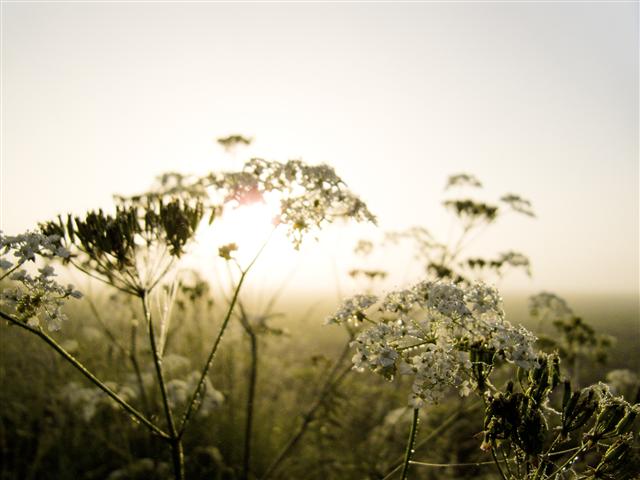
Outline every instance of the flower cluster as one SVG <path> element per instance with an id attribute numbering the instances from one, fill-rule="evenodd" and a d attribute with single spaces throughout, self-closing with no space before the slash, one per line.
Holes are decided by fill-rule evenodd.
<path id="1" fill-rule="evenodd" d="M 599 383 L 574 391 L 569 380 L 561 380 L 560 359 L 556 354 L 540 355 L 537 365 L 525 375 L 518 375 L 518 381 L 508 381 L 504 388 L 485 392 L 484 439 L 480 449 L 492 452 L 494 456 L 501 451 L 512 457 L 518 471 L 528 472 L 524 475 L 512 478 L 534 478 L 529 472 L 536 470 L 539 474 L 536 478 L 560 478 L 562 472 L 571 469 L 574 478 L 637 478 L 637 466 L 633 460 L 634 424 L 640 412 L 640 404 L 632 405 L 623 398 L 613 394 L 607 385 Z M 578 474 L 578 460 L 588 457 L 589 465 L 583 475 Z M 578 445 L 572 449 L 557 450 L 558 443 L 569 441 Z M 564 387 L 562 393 L 556 390 L 560 385 Z"/>
<path id="2" fill-rule="evenodd" d="M 520 252 L 508 251 L 499 254 L 495 259 L 489 259 L 473 257 L 466 259 L 461 266 L 467 267 L 472 270 L 477 270 L 490 269 L 494 271 L 499 275 L 503 275 L 503 268 L 507 266 L 514 268 L 520 268 L 524 270 L 527 275 L 531 276 L 531 267 L 529 258 Z"/>
<path id="3" fill-rule="evenodd" d="M 167 390 L 169 403 L 173 409 L 179 406 L 184 407 L 190 398 L 191 393 L 196 389 L 200 376 L 200 372 L 192 371 L 184 380 L 177 378 L 167 382 Z M 203 392 L 199 400 L 198 413 L 204 416 L 208 415 L 222 404 L 224 400 L 223 394 L 214 388 L 209 378 L 206 378 Z"/>
<path id="4" fill-rule="evenodd" d="M 515 211 L 526 215 L 531 217 L 535 217 L 532 207 L 531 202 L 527 200 L 516 194 L 507 194 L 502 196 L 500 200 L 506 204 Z"/>
<path id="5" fill-rule="evenodd" d="M 482 187 L 482 183 L 473 175 L 464 173 L 458 174 L 449 176 L 446 186 L 445 185 L 445 190 L 449 188 L 459 186 Z"/>
<path id="6" fill-rule="evenodd" d="M 192 240 L 204 213 L 202 203 L 196 200 L 168 199 L 151 199 L 123 200 L 112 215 L 101 210 L 88 212 L 84 217 L 73 217 L 69 214 L 64 221 L 61 216 L 57 222 L 48 222 L 40 226 L 45 233 L 59 237 L 80 259 L 82 269 L 121 290 L 136 294 L 142 290 L 149 291 L 158 284 L 169 269 L 174 259 L 184 254 L 186 245 Z"/>
<path id="7" fill-rule="evenodd" d="M 7 278 L 15 282 L 15 286 L 4 288 L 0 294 L 0 305 L 5 313 L 9 314 L 32 327 L 39 327 L 42 319 L 50 330 L 58 330 L 65 317 L 61 309 L 68 297 L 80 298 L 82 294 L 71 285 L 63 286 L 56 282 L 54 268 L 48 265 L 37 269 L 37 273 L 29 273 L 25 267 L 28 262 L 35 263 L 38 257 L 49 259 L 56 257 L 68 260 L 70 253 L 60 245 L 60 237 L 56 235 L 45 235 L 40 232 L 29 232 L 15 236 L 5 236 L 0 232 L 0 268 L 2 272 L 0 280 Z M 5 257 L 12 257 L 11 261 Z"/>
<path id="8" fill-rule="evenodd" d="M 574 313 L 565 300 L 552 293 L 543 292 L 530 298 L 529 306 L 531 315 L 542 322 L 550 321 L 554 329 L 553 336 L 541 336 L 542 344 L 559 352 L 563 359 L 567 360 L 569 365 L 577 372 L 576 360 L 581 356 L 600 363 L 606 363 L 608 356 L 609 350 L 615 341 L 614 337 L 597 333 L 593 327 Z"/>
<path id="9" fill-rule="evenodd" d="M 303 236 L 315 228 L 319 228 L 326 222 L 330 222 L 338 218 L 375 222 L 375 218 L 360 199 L 347 189 L 345 184 L 330 166 L 324 164 L 314 166 L 306 164 L 299 160 L 292 160 L 282 163 L 255 158 L 246 163 L 244 171 L 254 176 L 261 191 L 265 193 L 277 192 L 280 198 L 279 222 L 287 226 L 290 238 L 296 247 L 300 246 Z"/>
<path id="10" fill-rule="evenodd" d="M 28 232 L 14 236 L 4 236 L 0 230 L 0 250 L 4 256 L 11 250 L 18 266 L 28 261 L 36 261 L 36 256 L 47 257 L 52 257 L 56 256 L 65 259 L 69 258 L 70 254 L 60 243 L 60 237 L 56 235 L 46 235 L 40 232 Z M 0 268 L 7 270 L 13 267 L 13 263 L 4 258 L 0 262 Z"/>
<path id="11" fill-rule="evenodd" d="M 357 323 L 362 321 L 366 317 L 365 312 L 368 308 L 376 303 L 377 297 L 373 295 L 357 295 L 344 301 L 336 313 L 326 320 L 326 324 L 340 324 L 344 322 L 352 322 Z"/>
<path id="12" fill-rule="evenodd" d="M 536 337 L 522 327 L 517 327 L 504 320 L 501 297 L 495 288 L 479 283 L 467 287 L 441 282 L 421 282 L 408 289 L 391 292 L 381 299 L 368 295 L 360 295 L 346 301 L 327 323 L 338 323 L 366 319 L 372 324 L 361 330 L 352 343 L 356 350 L 353 360 L 354 369 L 361 371 L 368 369 L 391 380 L 397 373 L 414 376 L 409 402 L 414 408 L 439 401 L 449 387 L 457 387 L 462 395 L 468 393 L 470 388 L 485 384 L 486 377 L 496 359 L 501 359 L 527 370 L 537 365 L 538 355 L 534 348 Z"/>
<path id="13" fill-rule="evenodd" d="M 111 400 L 107 394 L 101 390 L 95 387 L 87 387 L 77 382 L 73 381 L 68 383 L 60 390 L 59 394 L 62 400 L 80 413 L 85 422 L 90 422 L 101 409 L 110 409 L 119 408 Z M 137 394 L 135 390 L 128 386 L 124 385 L 119 385 L 114 382 L 104 382 L 105 386 L 118 394 L 124 401 L 130 401 L 137 398 Z"/>
<path id="14" fill-rule="evenodd" d="M 303 238 L 307 233 L 339 218 L 375 222 L 375 218 L 360 199 L 349 190 L 333 168 L 323 164 L 315 166 L 305 164 L 300 160 L 290 160 L 284 163 L 255 158 L 247 162 L 241 171 L 231 172 L 213 172 L 201 178 L 192 178 L 173 173 L 162 177 L 159 186 L 154 193 L 145 195 L 139 198 L 175 196 L 185 194 L 202 200 L 211 212 L 211 221 L 223 208 L 239 206 L 256 202 L 271 201 L 278 202 L 280 207 L 278 215 L 273 223 L 286 226 L 288 234 L 296 248 L 300 246 Z"/>
<path id="15" fill-rule="evenodd" d="M 542 292 L 529 298 L 529 309 L 532 316 L 544 320 L 550 320 L 565 319 L 574 315 L 573 311 L 564 299 L 552 293 L 546 292 Z"/>

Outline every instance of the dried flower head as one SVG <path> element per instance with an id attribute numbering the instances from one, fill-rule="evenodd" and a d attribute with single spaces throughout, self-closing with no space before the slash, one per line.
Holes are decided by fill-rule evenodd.
<path id="1" fill-rule="evenodd" d="M 109 214 L 101 210 L 89 212 L 83 217 L 69 215 L 64 222 L 61 216 L 57 222 L 49 222 L 40 226 L 46 233 L 58 236 L 61 242 L 80 259 L 80 268 L 121 290 L 136 294 L 153 289 L 167 272 L 174 259 L 182 255 L 188 242 L 192 239 L 204 213 L 201 201 L 176 199 L 172 200 L 141 198 L 134 200 L 130 199 L 117 206 L 115 214 Z"/>
<path id="2" fill-rule="evenodd" d="M 347 188 L 345 184 L 332 168 L 326 165 L 310 166 L 299 160 L 290 160 L 284 163 L 254 158 L 244 164 L 243 170 L 231 172 L 213 172 L 198 179 L 173 173 L 161 178 L 158 186 L 151 192 L 135 197 L 139 199 L 162 198 L 178 196 L 196 198 L 204 204 L 206 210 L 210 211 L 210 222 L 226 208 L 235 208 L 252 203 L 269 201 L 279 204 L 279 212 L 274 224 L 284 226 L 295 247 L 299 247 L 304 237 L 310 232 L 338 219 L 350 219 L 375 223 L 375 218 L 369 211 L 364 203 Z"/>
<path id="3" fill-rule="evenodd" d="M 458 174 L 449 176 L 445 189 L 446 190 L 452 187 L 463 186 L 478 187 L 482 187 L 482 183 L 473 175 L 464 173 Z"/>

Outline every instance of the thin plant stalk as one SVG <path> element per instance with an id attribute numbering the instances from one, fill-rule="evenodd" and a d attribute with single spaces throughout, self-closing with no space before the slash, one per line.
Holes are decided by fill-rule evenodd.
<path id="1" fill-rule="evenodd" d="M 412 421 L 407 444 L 405 452 L 402 471 L 401 478 L 403 480 L 407 480 L 410 463 L 414 450 L 415 440 L 417 432 L 419 420 L 419 409 L 415 408 L 413 411 Z"/>
<path id="2" fill-rule="evenodd" d="M 169 438 L 167 439 L 171 447 L 174 472 L 176 480 L 184 480 L 185 476 L 184 471 L 184 456 L 180 437 L 177 432 L 172 413 L 169 403 L 164 376 L 162 369 L 162 361 L 157 347 L 151 314 L 148 304 L 148 297 L 147 292 L 141 292 L 140 297 L 143 305 L 144 315 L 147 322 L 149 338 L 157 378 L 162 398 L 163 406 L 168 427 Z"/>
<path id="3" fill-rule="evenodd" d="M 247 275 L 267 245 L 275 229 L 274 228 L 247 267 L 240 270 L 240 277 L 235 288 L 224 318 L 219 332 L 213 344 L 200 376 L 198 383 L 188 403 L 178 431 L 178 437 L 181 438 L 184 434 L 186 428 L 193 414 L 205 384 L 205 380 L 213 362 L 216 353 L 222 338 L 225 332 L 238 299 L 241 288 Z"/>
<path id="4" fill-rule="evenodd" d="M 454 412 L 450 415 L 439 425 L 425 437 L 415 444 L 414 450 L 417 450 L 435 438 L 443 433 L 449 428 L 464 414 L 471 412 L 482 404 L 478 402 L 465 408 L 462 408 Z M 383 477 L 383 480 L 389 480 L 393 474 L 402 468 L 404 455 L 398 457 L 390 471 Z"/>
<path id="5" fill-rule="evenodd" d="M 246 408 L 245 436 L 244 441 L 243 468 L 241 478 L 243 480 L 247 480 L 249 472 L 251 455 L 251 445 L 253 425 L 254 404 L 256 388 L 258 363 L 258 345 L 257 336 L 247 317 L 246 312 L 240 302 L 238 302 L 241 312 L 240 320 L 242 325 L 250 340 L 250 369 Z"/>
<path id="6" fill-rule="evenodd" d="M 199 381 L 189 401 L 178 430 L 178 436 L 183 436 L 186 428 L 197 405 L 199 397 L 202 393 L 207 375 L 215 357 L 218 347 L 225 332 L 234 308 L 237 301 L 239 292 L 246 276 L 247 271 L 243 271 L 237 285 L 222 323 L 221 328 L 214 342 L 210 351 L 204 367 L 201 373 Z"/>
<path id="7" fill-rule="evenodd" d="M 140 367 L 137 356 L 137 332 L 138 322 L 134 320 L 131 326 L 130 346 L 129 353 L 129 358 L 134 370 L 137 382 L 139 386 L 141 397 L 143 407 L 149 416 L 151 412 L 151 405 L 148 399 Z"/>
<path id="8" fill-rule="evenodd" d="M 94 301 L 90 296 L 86 296 L 89 307 L 91 311 L 103 330 L 105 334 L 114 346 L 121 351 L 124 356 L 128 357 L 133 367 L 140 392 L 143 410 L 146 416 L 151 417 L 151 410 L 150 406 L 142 378 L 140 366 L 137 357 L 137 323 L 134 318 L 131 325 L 130 344 L 129 350 L 121 344 L 111 330 L 104 321 Z"/>
<path id="9" fill-rule="evenodd" d="M 578 450 L 574 452 L 572 456 L 571 456 L 554 471 L 548 478 L 554 478 L 564 470 L 567 466 L 571 465 L 578 456 L 584 451 L 588 449 L 588 444 L 586 444 L 581 446 Z"/>
<path id="10" fill-rule="evenodd" d="M 327 377 L 324 384 L 314 402 L 303 416 L 303 420 L 296 431 L 291 437 L 268 468 L 261 478 L 265 480 L 272 476 L 282 463 L 289 455 L 304 435 L 315 416 L 316 411 L 321 407 L 332 388 L 339 384 L 342 380 L 351 370 L 351 365 L 341 371 L 339 371 L 350 350 L 349 342 L 347 342 L 333 368 Z"/>
<path id="11" fill-rule="evenodd" d="M 500 467 L 500 462 L 496 456 L 494 446 L 492 445 L 490 450 L 495 464 L 499 472 L 502 479 L 504 480 L 508 480 L 501 466 Z"/>
<path id="12" fill-rule="evenodd" d="M 61 356 L 81 373 L 97 387 L 104 392 L 132 416 L 134 420 L 139 422 L 152 432 L 161 438 L 167 440 L 170 436 L 149 420 L 140 412 L 123 399 L 101 381 L 92 373 L 79 361 L 68 352 L 51 337 L 39 327 L 32 327 L 7 314 L 0 312 L 0 317 L 8 321 L 12 324 L 24 329 L 39 337 L 55 350 Z"/>
<path id="13" fill-rule="evenodd" d="M 258 366 L 258 338 L 257 333 L 254 328 L 250 323 L 249 316 L 242 302 L 239 299 L 237 302 L 240 313 L 239 318 L 242 326 L 249 338 L 250 342 L 250 366 L 245 419 L 245 431 L 244 440 L 242 480 L 248 479 L 251 461 L 251 454 L 253 430 L 253 422 L 255 407 L 255 401 Z M 263 318 L 267 319 L 277 300 L 283 292 L 285 287 L 291 276 L 288 276 L 269 300 L 263 312 Z"/>

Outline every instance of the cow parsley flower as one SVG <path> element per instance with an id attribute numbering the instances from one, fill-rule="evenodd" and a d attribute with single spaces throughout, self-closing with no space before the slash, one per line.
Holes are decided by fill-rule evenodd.
<path id="1" fill-rule="evenodd" d="M 47 235 L 37 232 L 29 232 L 15 236 L 4 236 L 0 231 L 0 254 L 4 257 L 11 254 L 15 259 L 15 263 L 2 258 L 1 266 L 4 273 L 0 275 L 0 279 L 8 278 L 14 284 L 0 291 L 0 306 L 5 313 L 13 315 L 18 320 L 26 323 L 32 327 L 39 327 L 42 320 L 50 330 L 58 330 L 65 318 L 62 308 L 65 302 L 69 297 L 80 298 L 82 294 L 71 285 L 64 286 L 56 282 L 54 269 L 50 264 L 38 268 L 34 274 L 28 272 L 25 264 L 35 263 L 38 258 L 50 259 L 56 257 L 64 259 L 68 258 L 69 252 L 59 245 L 60 237 L 56 235 Z"/>
<path id="2" fill-rule="evenodd" d="M 505 316 L 502 307 L 502 298 L 496 289 L 483 283 L 477 283 L 468 288 L 465 293 L 464 296 L 465 301 L 473 313 L 480 315 L 491 313 L 496 313 L 501 317 Z"/>
<path id="3" fill-rule="evenodd" d="M 340 324 L 346 322 L 350 322 L 357 323 L 362 321 L 365 317 L 365 310 L 366 310 L 377 302 L 377 297 L 373 295 L 357 295 L 344 301 L 341 306 L 335 314 L 327 318 L 325 324 Z"/>
<path id="4" fill-rule="evenodd" d="M 390 380 L 398 373 L 413 377 L 409 405 L 415 408 L 439 402 L 449 388 L 456 388 L 461 395 L 468 395 L 471 389 L 479 387 L 478 366 L 471 361 L 480 362 L 488 368 L 480 369 L 488 375 L 496 356 L 527 370 L 537 366 L 537 353 L 534 348 L 536 337 L 521 326 L 516 327 L 505 321 L 501 298 L 496 289 L 481 283 L 466 287 L 440 282 L 421 282 L 408 289 L 391 292 L 382 298 L 377 309 L 373 308 L 376 298 L 372 296 L 357 296 L 344 303 L 329 323 L 338 323 L 364 317 L 363 310 L 369 307 L 368 323 L 358 333 L 351 345 L 356 349 L 353 358 L 354 369 L 359 371 L 370 370 Z"/>
<path id="5" fill-rule="evenodd" d="M 529 298 L 529 309 L 532 316 L 545 320 L 565 319 L 574 315 L 572 310 L 564 299 L 552 293 L 546 292 L 542 292 Z"/>
<path id="6" fill-rule="evenodd" d="M 459 318 L 467 316 L 470 312 L 464 300 L 465 293 L 462 288 L 453 284 L 445 283 L 434 283 L 431 287 L 428 294 L 427 307 L 428 307 L 438 312 L 442 315 L 449 318 Z"/>
<path id="7" fill-rule="evenodd" d="M 191 179 L 174 174 L 161 180 L 160 188 L 145 197 L 160 197 L 179 194 L 194 196 L 205 202 L 207 208 L 212 210 L 212 219 L 220 209 L 244 205 L 256 202 L 273 201 L 279 204 L 278 218 L 274 223 L 282 226 L 297 249 L 306 235 L 337 219 L 348 219 L 375 223 L 376 219 L 367 208 L 366 204 L 350 191 L 342 180 L 330 166 L 324 164 L 318 165 L 308 165 L 300 160 L 290 160 L 286 162 L 269 161 L 261 158 L 254 158 L 244 164 L 242 171 L 232 172 L 213 172 L 201 178 Z"/>

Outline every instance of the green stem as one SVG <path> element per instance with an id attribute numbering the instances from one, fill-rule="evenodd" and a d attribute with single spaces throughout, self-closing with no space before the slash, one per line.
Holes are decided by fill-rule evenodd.
<path id="1" fill-rule="evenodd" d="M 461 408 L 450 415 L 437 427 L 415 445 L 414 450 L 417 450 L 429 442 L 434 438 L 440 435 L 456 422 L 463 414 L 471 412 L 481 405 L 480 401 L 465 408 Z M 383 478 L 383 480 L 388 480 L 397 471 L 403 466 L 403 457 L 402 455 L 393 462 L 394 466 Z"/>
<path id="2" fill-rule="evenodd" d="M 147 417 L 151 417 L 151 410 L 142 379 L 140 367 L 137 358 L 136 348 L 137 326 L 137 322 L 134 318 L 131 325 L 130 348 L 128 349 L 121 345 L 115 335 L 104 321 L 95 303 L 90 296 L 85 296 L 87 302 L 93 315 L 102 328 L 105 334 L 114 346 L 120 350 L 122 354 L 128 357 L 133 367 L 140 391 L 143 410 Z"/>
<path id="3" fill-rule="evenodd" d="M 141 413 L 124 400 L 102 382 L 76 359 L 40 328 L 32 327 L 7 314 L 0 312 L 0 317 L 8 321 L 12 324 L 29 331 L 43 340 L 48 344 L 61 356 L 78 370 L 97 387 L 103 391 L 138 421 L 146 427 L 153 433 L 164 439 L 168 439 L 170 436 L 150 421 Z"/>
<path id="4" fill-rule="evenodd" d="M 419 420 L 419 409 L 415 408 L 413 411 L 413 415 L 411 427 L 407 444 L 405 452 L 402 470 L 401 479 L 403 480 L 407 480 L 410 463 L 414 450 L 415 441 Z"/>
<path id="5" fill-rule="evenodd" d="M 308 427 L 315 417 L 316 411 L 321 407 L 332 388 L 336 386 L 351 370 L 351 364 L 340 373 L 339 370 L 351 349 L 348 341 L 324 383 L 315 401 L 303 416 L 302 423 L 286 444 L 281 450 L 276 458 L 267 469 L 260 480 L 265 480 L 271 476 L 292 451 L 306 432 Z"/>
<path id="6" fill-rule="evenodd" d="M 247 271 L 244 271 L 241 275 L 224 318 L 219 332 L 210 351 L 198 383 L 193 393 L 183 416 L 180 427 L 177 435 L 182 436 L 193 413 L 204 386 L 207 375 L 212 364 L 219 345 L 225 332 L 238 298 L 238 295 L 244 281 Z"/>
<path id="7" fill-rule="evenodd" d="M 77 263 L 71 260 L 69 262 L 76 268 L 88 276 L 105 284 L 117 289 L 118 290 L 131 295 L 138 295 L 138 293 L 133 289 L 125 287 L 115 284 L 115 282 L 111 282 L 99 276 L 94 274 Z"/>
<path id="8" fill-rule="evenodd" d="M 534 473 L 533 480 L 537 480 L 544 469 L 548 465 L 547 458 L 551 455 L 553 450 L 562 437 L 560 432 L 555 438 L 552 443 L 548 450 L 547 449 L 548 454 L 543 456 L 539 463 L 539 464 Z"/>
<path id="9" fill-rule="evenodd" d="M 512 472 L 510 467 L 508 458 L 503 448 L 501 448 L 500 451 L 502 457 L 504 462 L 507 474 L 509 478 L 513 478 L 514 476 Z"/>
<path id="10" fill-rule="evenodd" d="M 0 276 L 0 281 L 7 277 L 19 268 L 26 262 L 24 261 L 20 261 L 22 262 L 19 262 L 13 267 Z"/>
<path id="11" fill-rule="evenodd" d="M 556 469 L 556 471 L 551 474 L 548 478 L 552 478 L 556 476 L 560 473 L 561 473 L 563 469 L 572 463 L 583 451 L 588 449 L 590 445 L 586 444 L 582 446 L 579 449 L 561 465 Z"/>
<path id="12" fill-rule="evenodd" d="M 248 273 L 257 260 L 269 241 L 275 228 L 263 244 L 249 264 L 246 269 L 241 269 L 241 274 L 231 299 L 219 332 L 210 351 L 198 383 L 189 401 L 181 422 L 181 426 L 178 430 L 178 437 L 182 437 L 190 419 L 194 412 L 198 399 L 202 393 L 206 378 L 212 364 L 219 345 L 227 327 L 238 299 L 239 294 L 244 281 Z"/>
<path id="13" fill-rule="evenodd" d="M 159 354 L 156 342 L 151 313 L 148 306 L 148 292 L 140 292 L 140 296 L 143 306 L 144 315 L 147 322 L 149 339 L 153 357 L 156 374 L 161 394 L 164 410 L 169 432 L 169 442 L 171 447 L 174 472 L 176 480 L 184 480 L 184 462 L 181 441 L 176 429 L 168 398 L 164 376 L 162 369 L 162 360 Z"/>
<path id="14" fill-rule="evenodd" d="M 508 480 L 508 479 L 505 474 L 495 453 L 494 446 L 495 445 L 492 445 L 490 450 L 495 464 L 497 467 L 502 479 L 504 480 Z"/>
<path id="15" fill-rule="evenodd" d="M 130 337 L 131 346 L 129 352 L 129 358 L 134 369 L 134 370 L 140 391 L 142 404 L 148 416 L 151 416 L 151 405 L 148 399 L 140 367 L 137 357 L 137 320 L 134 319 L 131 326 L 131 339 Z"/>
<path id="16" fill-rule="evenodd" d="M 253 420 L 255 395 L 257 378 L 258 358 L 258 347 L 256 334 L 250 324 L 245 311 L 240 302 L 239 304 L 241 311 L 241 322 L 244 329 L 248 335 L 250 340 L 251 353 L 251 360 L 247 398 L 244 446 L 242 480 L 247 480 L 249 473 L 251 453 L 251 447 Z"/>

